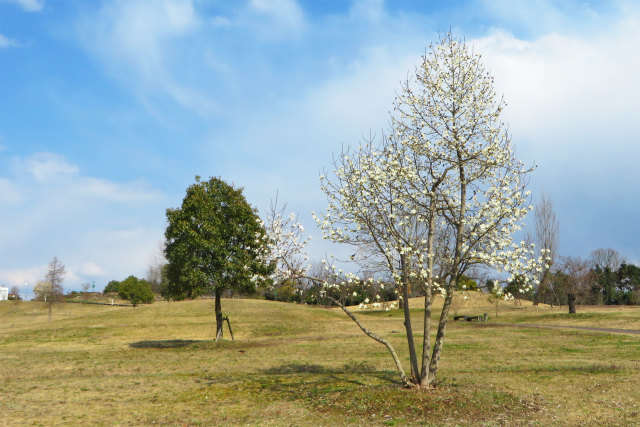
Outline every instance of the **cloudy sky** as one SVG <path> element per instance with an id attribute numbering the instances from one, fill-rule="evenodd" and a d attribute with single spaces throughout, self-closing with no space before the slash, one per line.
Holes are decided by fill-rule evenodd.
<path id="1" fill-rule="evenodd" d="M 313 236 L 312 259 L 321 259 L 328 248 L 311 222 L 310 210 L 322 211 L 327 203 L 319 189 L 318 174 L 342 145 L 357 144 L 362 135 L 385 129 L 394 95 L 427 46 L 450 28 L 482 54 L 509 106 L 504 114 L 521 160 L 539 165 L 529 184 L 535 199 L 544 191 L 552 198 L 560 224 L 560 254 L 586 257 L 598 247 L 613 247 L 633 262 L 640 263 L 640 139 L 638 135 L 640 87 L 640 6 L 635 2 L 449 0 L 415 1 L 356 0 L 352 1 L 278 0 L 221 1 L 189 0 L 114 0 L 96 1 L 0 0 L 0 284 L 32 287 L 44 275 L 48 261 L 55 255 L 68 267 L 65 289 L 78 289 L 82 283 L 95 281 L 97 290 L 132 273 L 142 277 L 160 244 L 165 226 L 165 208 L 178 206 L 195 175 L 217 176 L 244 188 L 248 201 L 263 212 L 275 194 L 297 212 Z"/>

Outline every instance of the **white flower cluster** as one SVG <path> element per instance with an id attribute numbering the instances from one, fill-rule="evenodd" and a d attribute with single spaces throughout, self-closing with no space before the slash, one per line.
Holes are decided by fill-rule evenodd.
<path id="1" fill-rule="evenodd" d="M 312 236 L 304 235 L 304 228 L 298 221 L 297 216 L 293 213 L 284 219 L 281 211 L 279 211 L 273 206 L 268 216 L 265 228 L 267 232 L 269 252 L 267 261 L 275 265 L 275 270 L 271 277 L 275 283 L 281 283 L 287 280 L 300 278 L 305 276 L 311 267 L 306 247 Z"/>

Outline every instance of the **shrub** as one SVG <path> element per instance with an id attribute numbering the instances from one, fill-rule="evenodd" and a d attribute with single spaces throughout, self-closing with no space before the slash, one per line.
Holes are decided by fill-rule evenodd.
<path id="1" fill-rule="evenodd" d="M 141 303 L 150 303 L 154 301 L 155 297 L 148 282 L 143 279 L 139 279 L 134 276 L 130 276 L 120 283 L 118 293 L 120 298 L 131 301 L 131 303 L 135 306 Z"/>
<path id="2" fill-rule="evenodd" d="M 118 293 L 119 291 L 120 284 L 121 282 L 115 280 L 111 280 L 107 285 L 104 290 L 103 292 L 104 294 L 111 293 Z"/>

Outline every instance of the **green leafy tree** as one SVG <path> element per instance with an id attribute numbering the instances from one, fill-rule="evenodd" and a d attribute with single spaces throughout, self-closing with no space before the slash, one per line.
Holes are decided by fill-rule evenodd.
<path id="1" fill-rule="evenodd" d="M 169 264 L 168 273 L 169 280 L 168 295 L 176 299 L 193 298 L 206 293 L 213 293 L 215 297 L 216 337 L 221 336 L 223 319 L 221 305 L 222 292 L 229 289 L 245 292 L 255 291 L 256 286 L 265 283 L 267 276 L 272 273 L 273 268 L 265 261 L 268 249 L 268 241 L 263 224 L 256 211 L 246 200 L 241 189 L 237 189 L 218 178 L 211 178 L 207 181 L 203 181 L 197 176 L 194 184 L 187 188 L 186 195 L 180 208 L 166 210 L 168 225 L 165 235 L 166 239 L 165 254 Z"/>
<path id="2" fill-rule="evenodd" d="M 120 298 L 131 301 L 131 303 L 135 306 L 142 303 L 149 303 L 153 302 L 155 298 L 150 285 L 145 279 L 139 279 L 132 275 L 128 277 L 120 283 L 118 291 Z"/>
<path id="3" fill-rule="evenodd" d="M 105 287 L 103 292 L 104 294 L 109 293 L 117 293 L 119 292 L 120 282 L 116 280 L 111 280 Z"/>

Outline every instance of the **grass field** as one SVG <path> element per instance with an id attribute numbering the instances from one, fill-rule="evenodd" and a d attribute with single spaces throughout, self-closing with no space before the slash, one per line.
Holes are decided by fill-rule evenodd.
<path id="1" fill-rule="evenodd" d="M 455 310 L 460 314 L 490 313 L 490 322 L 507 325 L 496 327 L 466 322 L 449 322 L 437 390 L 424 391 L 403 389 L 385 348 L 364 335 L 340 310 L 257 300 L 223 300 L 223 311 L 230 316 L 235 339 L 232 343 L 226 330 L 225 341 L 214 344 L 213 301 L 160 302 L 137 308 L 71 304 L 54 305 L 53 321 L 48 323 L 48 307 L 38 302 L 0 302 L 0 425 L 287 425 L 640 425 L 640 335 L 574 330 L 509 327 L 517 323 L 640 329 L 640 308 L 578 307 L 578 316 L 565 315 L 566 309 L 501 303 L 498 317 L 484 296 L 474 293 L 469 301 L 457 300 Z M 360 311 L 361 319 L 373 330 L 388 338 L 406 360 L 406 340 L 400 311 Z M 419 330 L 420 301 L 414 300 L 415 330 Z"/>

